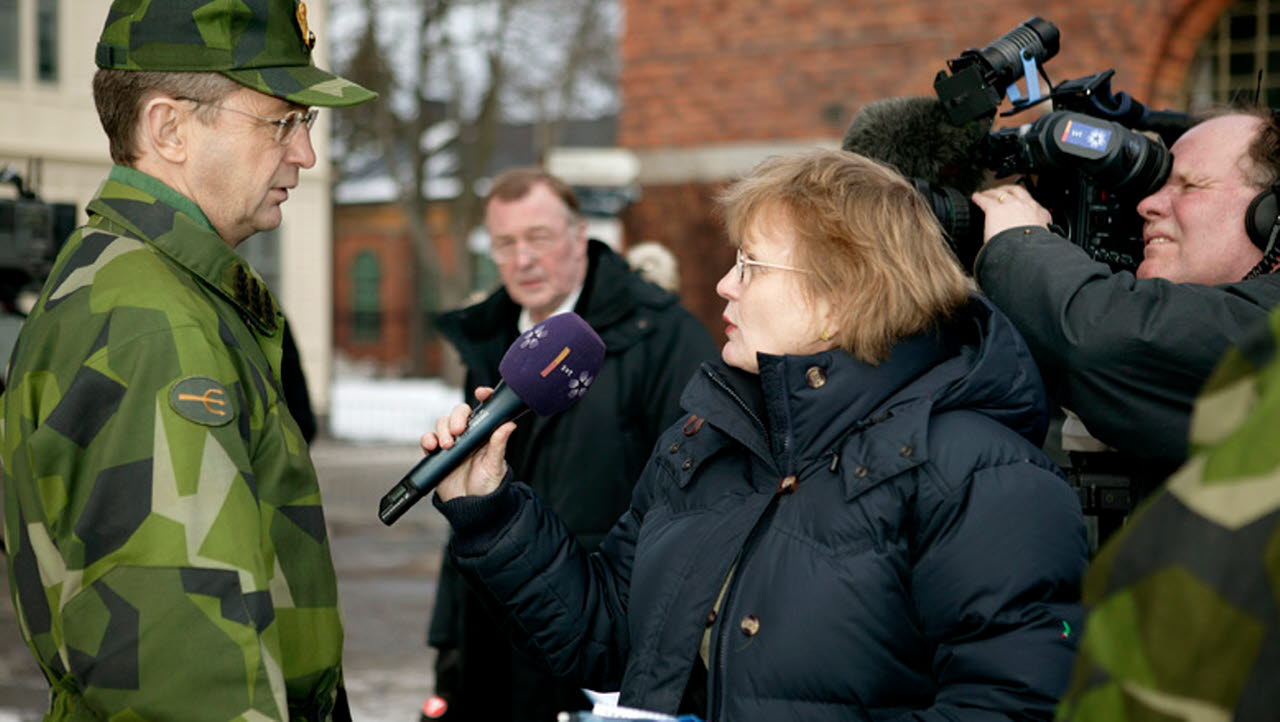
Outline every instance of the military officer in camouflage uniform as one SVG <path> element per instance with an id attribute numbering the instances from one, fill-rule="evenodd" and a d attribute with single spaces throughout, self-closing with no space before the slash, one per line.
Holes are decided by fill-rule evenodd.
<path id="1" fill-rule="evenodd" d="M 350 716 L 340 691 L 342 634 L 335 577 L 315 473 L 298 427 L 288 412 L 278 385 L 283 317 L 268 290 L 232 249 L 247 236 L 280 224 L 281 205 L 315 157 L 309 133 L 318 106 L 347 106 L 373 98 L 373 93 L 312 65 L 315 35 L 307 22 L 305 4 L 296 0 L 115 0 L 97 47 L 94 96 L 116 165 L 87 209 L 91 218 L 66 243 L 17 344 L 3 401 L 4 524 L 14 601 L 25 638 L 51 685 L 50 720 L 325 720 Z"/>
<path id="2" fill-rule="evenodd" d="M 1196 403 L 1191 432 L 1192 457 L 1103 549 L 1086 574 L 1084 597 L 1090 608 L 1070 689 L 1057 715 L 1063 720 L 1120 722 L 1131 720 L 1273 721 L 1280 718 L 1280 437 L 1280 312 L 1276 312 L 1222 360 Z"/>

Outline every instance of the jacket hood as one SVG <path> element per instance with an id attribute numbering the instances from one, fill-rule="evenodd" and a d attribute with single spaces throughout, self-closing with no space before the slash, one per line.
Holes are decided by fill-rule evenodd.
<path id="1" fill-rule="evenodd" d="M 935 411 L 963 408 L 978 412 L 990 417 L 1016 432 L 1038 448 L 1043 444 L 1048 429 L 1049 407 L 1043 381 L 1028 347 L 1009 319 L 985 298 L 975 294 L 949 325 L 944 335 L 956 346 L 956 355 L 936 367 L 920 381 L 921 392 L 932 396 Z"/>
<path id="2" fill-rule="evenodd" d="M 811 355 L 781 356 L 759 354 L 760 376 L 725 366 L 722 362 L 704 364 L 703 373 L 691 383 L 682 401 L 690 412 L 701 415 L 759 454 L 774 459 L 782 473 L 790 473 L 828 452 L 839 439 L 852 431 L 868 428 L 895 416 L 915 418 L 923 425 L 930 415 L 953 409 L 963 409 L 987 415 L 1039 447 L 1047 431 L 1048 409 L 1043 384 L 1026 345 L 1006 317 L 984 299 L 975 295 L 940 330 L 903 339 L 892 348 L 889 358 L 877 365 L 866 364 L 838 349 Z M 725 413 L 725 394 L 735 400 L 738 413 Z"/>

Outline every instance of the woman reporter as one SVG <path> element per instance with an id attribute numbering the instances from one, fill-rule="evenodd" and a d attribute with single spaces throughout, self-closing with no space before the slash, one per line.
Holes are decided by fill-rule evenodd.
<path id="1" fill-rule="evenodd" d="M 560 674 L 597 689 L 621 689 L 621 704 L 730 722 L 871 719 L 1049 719 L 1067 681 L 1080 617 L 1078 584 L 1087 556 L 1083 522 L 1074 493 L 1039 449 L 1048 420 L 1042 385 L 1027 350 L 1007 320 L 972 291 L 924 201 L 898 173 L 860 156 L 835 150 L 768 159 L 721 196 L 730 237 L 739 250 L 736 263 L 717 284 L 727 326 L 721 363 L 705 364 L 683 393 L 687 417 L 662 435 L 637 485 L 631 506 L 595 554 L 586 555 L 526 486 L 507 479 L 503 451 L 510 423 L 438 489 L 436 503 L 455 527 L 451 553 L 473 585 L 507 611 L 518 644 Z M 461 405 L 422 438 L 425 451 L 449 446 L 466 425 L 467 406 Z"/>

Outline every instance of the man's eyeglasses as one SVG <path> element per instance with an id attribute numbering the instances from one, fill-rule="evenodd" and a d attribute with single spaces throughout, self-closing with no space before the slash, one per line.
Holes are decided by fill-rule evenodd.
<path id="1" fill-rule="evenodd" d="M 304 111 L 295 110 L 290 111 L 280 118 L 271 118 L 235 108 L 209 103 L 191 97 L 180 97 L 176 99 L 193 102 L 199 105 L 237 113 L 257 119 L 276 127 L 275 136 L 276 142 L 281 145 L 289 145 L 292 141 L 300 128 L 304 125 L 310 130 L 314 126 L 319 110 L 315 108 L 310 108 Z"/>
<path id="2" fill-rule="evenodd" d="M 746 273 L 748 267 L 760 267 L 804 273 L 812 273 L 808 269 L 756 261 L 747 258 L 742 250 L 738 249 L 736 253 L 736 258 L 734 266 L 738 283 L 742 284 L 746 282 Z"/>
<path id="3" fill-rule="evenodd" d="M 536 259 L 550 249 L 566 235 L 563 231 L 559 233 L 545 228 L 535 228 L 520 236 L 505 236 L 491 239 L 490 252 L 495 261 L 505 262 L 515 258 L 522 242 L 528 255 Z"/>

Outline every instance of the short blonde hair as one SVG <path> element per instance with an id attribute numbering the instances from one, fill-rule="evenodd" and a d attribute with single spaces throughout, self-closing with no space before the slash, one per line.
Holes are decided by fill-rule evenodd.
<path id="1" fill-rule="evenodd" d="M 921 195 L 893 168 L 847 151 L 815 150 L 792 155 L 770 157 L 758 165 L 749 175 L 728 187 L 719 197 L 731 243 L 740 248 L 748 229 L 766 220 L 789 223 L 797 243 L 789 262 L 811 272 L 798 277 L 807 298 L 829 300 L 838 323 L 832 340 L 861 361 L 874 364 L 884 360 L 899 339 L 927 331 L 953 314 L 966 300 L 974 288 L 945 242 L 941 227 Z"/>

